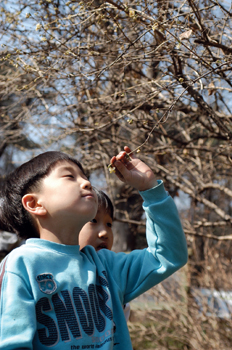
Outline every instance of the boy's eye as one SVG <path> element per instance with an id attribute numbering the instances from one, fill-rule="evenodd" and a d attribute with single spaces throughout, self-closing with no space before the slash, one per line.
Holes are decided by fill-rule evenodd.
<path id="1" fill-rule="evenodd" d="M 64 176 L 67 177 L 74 178 L 74 176 L 70 174 L 68 174 Z"/>
<path id="2" fill-rule="evenodd" d="M 112 226 L 112 224 L 111 223 L 107 223 L 107 226 L 111 228 Z"/>
<path id="3" fill-rule="evenodd" d="M 98 220 L 94 219 L 90 221 L 93 223 L 97 223 L 97 221 Z"/>

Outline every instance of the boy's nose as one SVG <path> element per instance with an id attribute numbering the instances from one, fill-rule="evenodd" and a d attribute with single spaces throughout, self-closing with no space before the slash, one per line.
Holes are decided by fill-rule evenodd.
<path id="1" fill-rule="evenodd" d="M 84 189 L 88 189 L 92 190 L 92 186 L 89 180 L 84 180 L 82 184 L 82 188 Z"/>
<path id="2" fill-rule="evenodd" d="M 101 238 L 104 239 L 108 239 L 108 233 L 106 229 L 104 228 L 105 229 L 101 229 L 98 235 L 100 239 Z"/>

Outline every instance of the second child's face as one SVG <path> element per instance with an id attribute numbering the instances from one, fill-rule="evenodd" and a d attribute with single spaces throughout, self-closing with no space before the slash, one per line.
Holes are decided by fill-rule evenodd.
<path id="1" fill-rule="evenodd" d="M 113 243 L 112 220 L 111 216 L 105 211 L 105 207 L 98 210 L 97 214 L 93 220 L 89 222 L 84 226 L 80 232 L 79 237 L 79 241 L 80 249 L 84 248 L 86 245 L 90 245 L 94 247 L 96 251 L 98 251 L 103 248 L 111 250 Z"/>
<path id="2" fill-rule="evenodd" d="M 97 196 L 89 181 L 78 166 L 72 162 L 62 161 L 57 164 L 43 180 L 40 191 L 39 192 L 40 202 L 46 209 L 48 214 L 57 224 L 65 222 L 68 225 L 75 225 L 82 226 L 96 215 L 98 204 Z"/>

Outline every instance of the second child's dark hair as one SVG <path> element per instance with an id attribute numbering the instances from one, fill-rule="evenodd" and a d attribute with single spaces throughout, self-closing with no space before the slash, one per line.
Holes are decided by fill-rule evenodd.
<path id="1" fill-rule="evenodd" d="M 98 190 L 94 187 L 94 189 L 97 195 L 98 199 L 98 209 L 103 208 L 105 209 L 108 214 L 109 214 L 113 221 L 114 215 L 114 208 L 112 203 L 109 197 L 102 191 Z"/>
<path id="2" fill-rule="evenodd" d="M 39 237 L 38 231 L 30 213 L 22 206 L 22 197 L 31 191 L 38 190 L 42 179 L 47 176 L 57 163 L 64 161 L 71 162 L 77 165 L 85 175 L 85 173 L 82 166 L 79 161 L 62 152 L 52 151 L 40 154 L 29 161 L 23 164 L 8 175 L 6 177 L 1 187 L 0 208 L 0 229 L 6 231 L 15 233 L 20 237 L 25 239 L 35 237 Z"/>

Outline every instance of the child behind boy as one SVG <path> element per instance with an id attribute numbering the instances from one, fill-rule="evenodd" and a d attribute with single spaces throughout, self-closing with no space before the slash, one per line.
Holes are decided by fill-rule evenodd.
<path id="1" fill-rule="evenodd" d="M 79 162 L 65 154 L 60 152 L 48 152 L 41 154 L 22 165 L 6 177 L 2 188 L 0 209 L 1 225 L 5 231 L 18 233 L 19 237 L 28 239 L 25 244 L 9 253 L 0 265 L 0 350 L 27 349 L 39 350 L 50 349 L 58 350 L 73 349 L 131 350 L 132 346 L 126 322 L 121 305 L 128 302 L 163 280 L 187 263 L 187 249 L 186 242 L 176 207 L 172 199 L 165 191 L 162 182 L 157 182 L 151 169 L 144 163 L 132 155 L 128 160 L 129 147 L 125 147 L 123 151 L 111 159 L 119 179 L 139 190 L 144 200 L 143 207 L 147 217 L 147 249 L 133 251 L 129 254 L 115 253 L 107 249 L 102 249 L 97 253 L 93 247 L 87 245 L 81 252 L 78 245 L 79 233 L 83 226 L 94 218 L 98 208 L 97 197 Z"/>
<path id="2" fill-rule="evenodd" d="M 111 250 L 113 243 L 113 237 L 112 226 L 114 215 L 114 208 L 112 203 L 109 197 L 105 193 L 94 188 L 98 198 L 98 210 L 96 215 L 94 219 L 84 225 L 79 234 L 79 241 L 80 249 L 84 248 L 85 246 L 90 245 L 94 247 L 96 251 L 103 249 L 107 249 Z M 125 317 L 128 322 L 130 313 L 130 306 L 128 302 L 127 304 L 123 305 L 123 309 Z"/>
<path id="3" fill-rule="evenodd" d="M 104 248 L 110 250 L 113 245 L 113 237 L 112 226 L 113 222 L 114 210 L 113 205 L 110 199 L 105 193 L 94 188 L 98 199 L 98 208 L 96 216 L 90 221 L 84 225 L 79 234 L 79 241 L 80 249 L 84 248 L 85 246 L 90 245 L 94 247 L 96 251 L 98 251 Z"/>

